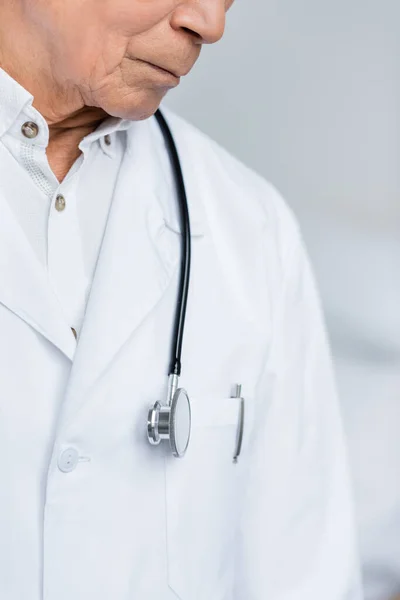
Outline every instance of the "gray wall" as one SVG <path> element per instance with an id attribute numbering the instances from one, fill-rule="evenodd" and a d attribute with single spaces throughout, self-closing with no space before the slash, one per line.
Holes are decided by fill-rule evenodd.
<path id="1" fill-rule="evenodd" d="M 346 215 L 357 223 L 387 226 L 399 218 L 397 196 L 399 181 L 397 162 L 399 94 L 397 76 L 399 65 L 400 2 L 395 0 L 237 0 L 229 15 L 225 38 L 218 45 L 206 48 L 195 70 L 169 98 L 167 103 L 194 122 L 275 183 L 295 207 L 311 206 Z"/>

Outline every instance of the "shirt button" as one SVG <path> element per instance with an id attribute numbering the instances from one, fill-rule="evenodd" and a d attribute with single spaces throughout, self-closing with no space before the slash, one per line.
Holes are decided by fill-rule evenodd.
<path id="1" fill-rule="evenodd" d="M 60 470 L 65 473 L 69 473 L 75 469 L 79 461 L 79 455 L 76 449 L 72 448 L 68 448 L 67 450 L 63 451 L 59 457 L 58 462 L 58 466 Z"/>
<path id="2" fill-rule="evenodd" d="M 61 212 L 65 209 L 66 205 L 66 201 L 64 197 L 65 196 L 58 194 L 55 201 L 55 207 L 57 211 Z"/>
<path id="3" fill-rule="evenodd" d="M 77 333 L 75 329 L 76 328 L 71 327 L 72 332 L 75 338 L 76 340 L 77 338 Z"/>
<path id="4" fill-rule="evenodd" d="M 39 128 L 37 124 L 33 122 L 29 121 L 27 122 L 26 122 L 22 125 L 21 130 L 23 134 L 26 138 L 32 139 L 36 137 L 38 137 L 37 136 L 39 132 Z"/>
<path id="5" fill-rule="evenodd" d="M 108 135 L 105 135 L 104 140 L 105 144 L 108 146 L 112 145 L 111 144 L 111 139 L 110 135 L 106 134 Z"/>

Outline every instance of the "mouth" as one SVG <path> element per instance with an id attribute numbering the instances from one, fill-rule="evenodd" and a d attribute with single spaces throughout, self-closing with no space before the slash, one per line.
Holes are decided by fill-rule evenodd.
<path id="1" fill-rule="evenodd" d="M 165 76 L 167 76 L 171 79 L 173 78 L 176 83 L 179 83 L 180 79 L 182 75 L 173 71 L 171 71 L 167 69 L 155 64 L 148 61 L 128 56 L 127 58 L 132 61 L 141 63 L 146 64 L 146 65 L 151 67 L 152 69 Z"/>
<path id="2" fill-rule="evenodd" d="M 152 67 L 162 73 L 167 74 L 173 77 L 178 80 L 180 79 L 181 75 L 180 75 L 154 64 L 147 61 L 142 61 L 144 62 Z"/>

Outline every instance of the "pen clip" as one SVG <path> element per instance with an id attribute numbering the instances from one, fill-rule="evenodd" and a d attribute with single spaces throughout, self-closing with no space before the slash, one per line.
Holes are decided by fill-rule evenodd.
<path id="1" fill-rule="evenodd" d="M 234 398 L 240 398 L 239 417 L 237 429 L 236 443 L 235 450 L 233 458 L 233 462 L 236 464 L 238 462 L 238 458 L 241 452 L 242 445 L 243 439 L 244 428 L 245 406 L 245 401 L 241 394 L 242 385 L 238 384 L 236 386 L 236 394 Z"/>

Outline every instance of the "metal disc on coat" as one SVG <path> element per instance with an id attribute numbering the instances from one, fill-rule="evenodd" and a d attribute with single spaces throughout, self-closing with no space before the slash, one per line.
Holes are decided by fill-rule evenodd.
<path id="1" fill-rule="evenodd" d="M 172 452 L 176 457 L 183 457 L 187 449 L 189 443 L 191 431 L 191 410 L 189 398 L 187 392 L 183 389 L 178 389 L 174 395 L 171 405 L 170 422 L 170 437 L 169 439 Z"/>

